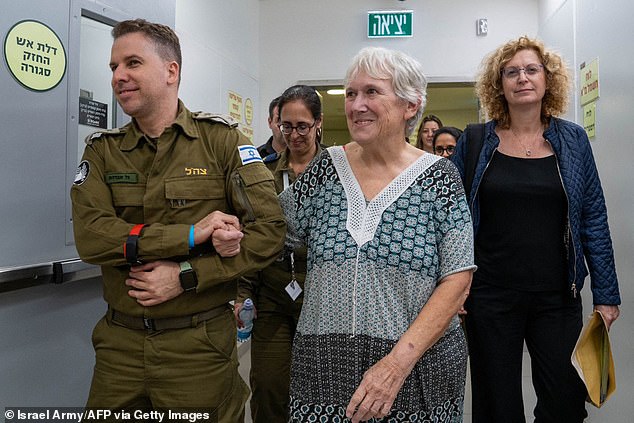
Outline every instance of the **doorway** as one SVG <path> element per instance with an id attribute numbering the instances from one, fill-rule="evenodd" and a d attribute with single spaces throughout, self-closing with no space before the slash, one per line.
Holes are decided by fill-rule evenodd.
<path id="1" fill-rule="evenodd" d="M 472 82 L 430 82 L 427 87 L 427 103 L 423 115 L 433 114 L 440 118 L 445 126 L 453 126 L 463 130 L 470 123 L 479 122 L 480 110 Z M 334 145 L 343 145 L 351 141 L 347 126 L 344 107 L 344 96 L 342 82 L 327 83 L 312 81 L 305 81 L 297 83 L 309 85 L 316 89 L 322 99 L 322 105 L 324 117 L 323 122 L 323 138 L 322 143 L 329 146 Z M 410 137 L 410 142 L 415 143 L 418 127 Z"/>

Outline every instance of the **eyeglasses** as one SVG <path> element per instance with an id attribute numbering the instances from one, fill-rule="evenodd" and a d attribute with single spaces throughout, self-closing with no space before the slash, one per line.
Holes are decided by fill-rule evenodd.
<path id="1" fill-rule="evenodd" d="M 533 76 L 541 72 L 544 66 L 540 64 L 530 64 L 524 67 L 516 67 L 512 66 L 501 69 L 502 75 L 507 79 L 515 79 L 520 75 L 520 71 L 524 71 L 527 76 Z"/>
<path id="2" fill-rule="evenodd" d="M 445 151 L 450 155 L 454 153 L 455 148 L 456 147 L 451 145 L 446 147 L 437 146 L 434 150 L 437 155 L 443 155 Z"/>
<path id="3" fill-rule="evenodd" d="M 284 123 L 279 125 L 280 131 L 285 135 L 291 135 L 294 129 L 297 131 L 298 135 L 302 136 L 306 136 L 310 131 L 316 124 L 316 120 L 312 125 L 305 123 L 300 123 L 296 126 L 292 126 L 292 125 L 288 123 Z"/>

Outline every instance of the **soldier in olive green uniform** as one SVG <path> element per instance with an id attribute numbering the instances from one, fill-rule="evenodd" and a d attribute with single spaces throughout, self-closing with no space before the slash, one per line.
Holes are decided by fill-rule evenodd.
<path id="1" fill-rule="evenodd" d="M 251 410 L 254 423 L 280 423 L 288 421 L 291 346 L 301 309 L 306 269 L 306 249 L 302 247 L 294 250 L 286 248 L 274 263 L 255 275 L 241 278 L 235 312 L 237 317 L 243 301 L 250 297 L 255 303 L 257 314 L 252 333 L 250 382 L 252 391 Z M 272 154 L 264 158 L 264 162 L 273 174 L 278 194 L 294 182 L 296 178 L 322 150 L 320 145 L 322 116 L 321 102 L 315 90 L 306 86 L 293 86 L 285 91 L 279 101 L 280 127 L 288 147 L 282 152 Z"/>
<path id="2" fill-rule="evenodd" d="M 101 265 L 108 312 L 92 332 L 96 363 L 87 407 L 118 409 L 163 408 L 204 409 L 208 421 L 234 423 L 242 420 L 248 389 L 238 374 L 235 324 L 228 302 L 236 297 L 236 279 L 245 272 L 256 271 L 274 261 L 283 245 L 285 225 L 275 194 L 273 179 L 251 144 L 228 119 L 201 113 L 191 113 L 178 98 L 180 75 L 180 49 L 176 35 L 167 27 L 140 20 L 120 22 L 113 30 L 114 40 L 110 66 L 113 72 L 112 86 L 120 106 L 134 119 L 121 129 L 99 132 L 90 136 L 71 191 L 76 248 L 84 261 Z"/>

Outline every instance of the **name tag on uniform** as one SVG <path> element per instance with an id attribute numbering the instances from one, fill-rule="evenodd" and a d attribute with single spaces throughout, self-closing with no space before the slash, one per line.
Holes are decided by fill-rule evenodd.
<path id="1" fill-rule="evenodd" d="M 107 184 L 128 183 L 134 184 L 138 183 L 138 173 L 107 173 L 105 176 L 105 181 Z"/>
<path id="2" fill-rule="evenodd" d="M 286 291 L 293 301 L 295 301 L 298 297 L 301 294 L 302 290 L 297 281 L 293 279 L 286 287 L 285 289 Z"/>

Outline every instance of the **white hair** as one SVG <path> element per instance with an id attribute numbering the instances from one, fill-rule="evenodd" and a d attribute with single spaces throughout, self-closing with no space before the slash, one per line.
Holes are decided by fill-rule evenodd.
<path id="1" fill-rule="evenodd" d="M 422 116 L 426 103 L 426 94 L 427 80 L 422 70 L 421 64 L 410 56 L 402 52 L 379 47 L 366 47 L 359 51 L 352 61 L 346 73 L 344 83 L 345 87 L 358 73 L 363 72 L 374 79 L 390 79 L 395 93 L 400 98 L 410 103 L 420 104 L 416 114 L 406 122 L 405 136 L 410 136 Z"/>

